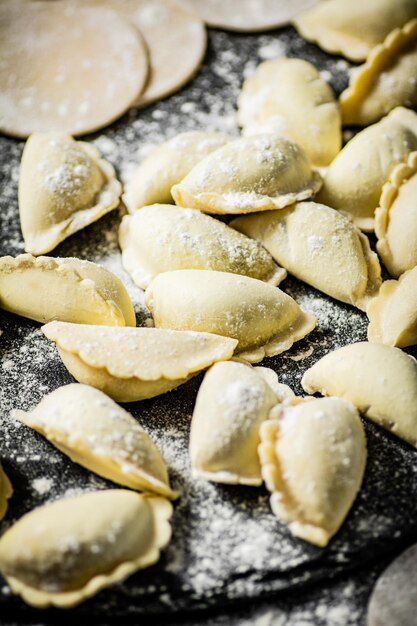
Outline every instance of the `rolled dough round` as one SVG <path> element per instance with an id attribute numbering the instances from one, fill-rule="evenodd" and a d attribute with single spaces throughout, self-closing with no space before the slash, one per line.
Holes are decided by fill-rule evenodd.
<path id="1" fill-rule="evenodd" d="M 378 579 L 370 598 L 368 609 L 367 626 L 416 626 L 417 598 L 416 594 L 417 580 L 417 543 L 404 552 L 389 565 Z"/>
<path id="2" fill-rule="evenodd" d="M 2 3 L 0 7 L 0 130 L 16 137 L 26 137 L 34 132 L 63 131 L 77 136 L 105 126 L 125 112 L 143 90 L 148 75 L 148 61 L 146 49 L 140 34 L 125 18 L 107 9 L 81 6 L 68 0 L 56 2 Z"/>
<path id="3" fill-rule="evenodd" d="M 319 0 L 177 0 L 183 7 L 188 9 L 198 16 L 210 26 L 236 31 L 249 32 L 256 32 L 270 30 L 288 24 L 300 13 L 317 4 Z"/>

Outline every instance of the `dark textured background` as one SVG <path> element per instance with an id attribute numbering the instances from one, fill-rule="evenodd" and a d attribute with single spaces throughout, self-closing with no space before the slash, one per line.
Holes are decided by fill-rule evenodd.
<path id="1" fill-rule="evenodd" d="M 288 531 L 270 514 L 266 490 L 210 484 L 190 480 L 187 451 L 189 422 L 201 375 L 168 395 L 126 406 L 159 443 L 170 466 L 173 485 L 184 494 L 175 506 L 172 542 L 157 565 L 134 576 L 70 611 L 37 611 L 10 594 L 6 585 L 0 580 L 0 624 L 88 623 L 175 623 L 194 624 L 202 622 L 220 626 L 254 624 L 261 626 L 357 626 L 363 624 L 367 599 L 376 576 L 392 557 L 417 539 L 417 463 L 415 450 L 371 424 L 365 423 L 369 457 L 363 487 L 343 527 L 326 549 L 320 549 L 290 537 Z M 161 141 L 181 131 L 202 128 L 237 131 L 230 122 L 243 71 L 266 57 L 280 41 L 288 56 L 298 56 L 314 62 L 329 78 L 338 93 L 347 82 L 346 63 L 303 41 L 290 27 L 265 35 L 234 35 L 210 30 L 206 61 L 194 81 L 179 93 L 145 109 L 131 111 L 115 124 L 92 137 L 119 172 L 135 159 L 142 144 Z M 87 490 L 114 486 L 73 464 L 39 436 L 9 419 L 11 408 L 31 408 L 48 392 L 72 380 L 49 342 L 41 335 L 38 324 L 0 311 L 1 402 L 0 425 L 0 457 L 16 491 L 0 531 L 24 513 L 43 502 Z M 301 393 L 299 381 L 306 368 L 335 347 L 366 338 L 367 316 L 350 307 L 337 303 L 290 278 L 280 286 L 319 317 L 318 328 L 288 353 L 261 363 L 277 370 L 281 381 L 291 385 L 295 392 Z M 23 251 L 18 219 L 17 196 L 18 168 L 23 142 L 0 136 L 0 196 L 1 254 L 17 254 Z M 100 262 L 116 258 L 119 215 L 115 212 L 62 243 L 52 254 L 59 256 L 77 256 Z M 43 494 L 33 487 L 34 479 L 50 477 L 52 487 Z M 146 314 L 137 300 L 136 305 L 139 324 Z"/>

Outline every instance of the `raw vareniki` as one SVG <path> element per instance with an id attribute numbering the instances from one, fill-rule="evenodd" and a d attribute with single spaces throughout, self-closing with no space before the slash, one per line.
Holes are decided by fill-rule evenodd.
<path id="1" fill-rule="evenodd" d="M 77 381 L 98 388 L 118 402 L 131 402 L 148 398 L 167 392 L 184 383 L 194 374 L 218 361 L 230 359 L 237 345 L 236 340 L 207 333 L 185 332 L 151 328 L 121 328 L 52 322 L 42 327 L 44 334 L 57 344 L 58 351 L 66 367 Z"/>

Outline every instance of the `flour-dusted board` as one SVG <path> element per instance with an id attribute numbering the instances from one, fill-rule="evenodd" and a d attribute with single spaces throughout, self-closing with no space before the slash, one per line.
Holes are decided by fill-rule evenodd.
<path id="1" fill-rule="evenodd" d="M 157 441 L 169 466 L 173 487 L 182 493 L 175 505 L 172 541 L 156 566 L 134 575 L 122 584 L 108 589 L 66 614 L 72 623 L 94 616 L 101 625 L 108 618 L 135 618 L 139 616 L 226 606 L 249 599 L 266 598 L 284 590 L 293 590 L 318 580 L 325 587 L 338 572 L 342 573 L 374 561 L 383 561 L 417 539 L 417 452 L 371 424 L 365 423 L 369 456 L 363 487 L 342 529 L 325 550 L 293 538 L 270 512 L 266 489 L 221 485 L 191 479 L 188 451 L 189 425 L 201 375 L 167 395 L 125 406 Z M 234 117 L 236 100 L 243 78 L 249 75 L 260 61 L 282 55 L 305 58 L 315 63 L 338 92 L 346 85 L 348 65 L 343 59 L 329 56 L 302 40 L 291 27 L 266 35 L 235 35 L 214 31 L 209 32 L 209 47 L 205 63 L 194 81 L 178 94 L 143 110 L 134 110 L 101 134 L 90 138 L 114 165 L 124 183 L 137 163 L 156 145 L 184 130 L 205 129 L 238 133 Z M 13 408 L 31 409 L 46 393 L 72 381 L 53 346 L 41 333 L 39 324 L 0 311 L 1 404 L 0 421 L 0 457 L 15 489 L 8 514 L 0 526 L 1 532 L 24 513 L 45 502 L 91 490 L 115 486 L 76 465 L 39 436 L 10 417 Z M 290 277 L 280 286 L 318 318 L 318 326 L 307 338 L 279 357 L 265 360 L 263 364 L 276 370 L 281 381 L 290 385 L 297 394 L 302 392 L 299 382 L 303 372 L 324 354 L 347 343 L 366 339 L 367 318 L 362 312 L 332 300 Z M 120 214 L 116 211 L 62 243 L 53 254 L 79 257 L 103 264 L 124 279 L 137 309 L 138 324 L 149 324 L 149 315 L 143 304 L 143 293 L 135 287 L 121 267 L 117 236 Z M 17 186 L 23 141 L 0 137 L 0 193 L 1 254 L 15 255 L 23 251 L 18 215 Z M 0 622 L 8 615 L 17 623 L 62 619 L 63 613 L 55 610 L 38 611 L 27 606 L 0 580 Z"/>

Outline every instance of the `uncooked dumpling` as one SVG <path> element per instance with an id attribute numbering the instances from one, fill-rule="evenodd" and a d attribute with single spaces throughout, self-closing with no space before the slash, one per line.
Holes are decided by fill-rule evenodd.
<path id="1" fill-rule="evenodd" d="M 306 154 L 300 146 L 284 138 L 273 135 L 258 135 L 232 141 L 209 155 L 197 164 L 181 182 L 172 188 L 172 195 L 177 205 L 185 207 L 196 208 L 208 213 L 223 214 L 243 213 L 282 208 L 296 201 L 309 198 L 320 188 L 322 183 L 320 175 L 312 169 Z"/>
<path id="2" fill-rule="evenodd" d="M 342 55 L 354 61 L 364 61 L 375 46 L 383 42 L 385 38 L 394 28 L 403 26 L 407 22 L 417 16 L 417 3 L 413 0 L 326 0 L 302 14 L 294 20 L 296 28 L 305 39 L 315 42 L 322 48 L 329 52 Z"/>
<path id="3" fill-rule="evenodd" d="M 279 385 L 276 373 L 268 369 L 268 375 L 264 376 L 265 368 L 253 368 L 241 363 L 230 361 L 213 365 L 205 376 L 198 393 L 191 423 L 190 442 L 190 453 L 193 477 L 222 483 L 243 484 L 256 486 L 262 483 L 261 472 L 257 449 L 259 444 L 259 428 L 262 422 L 270 417 L 274 407 L 280 402 L 288 400 L 294 395 L 287 385 Z M 275 384 L 271 387 L 268 383 L 271 375 L 275 378 Z"/>
<path id="4" fill-rule="evenodd" d="M 13 492 L 12 485 L 0 463 L 0 521 L 6 513 L 8 506 L 8 499 L 12 496 Z"/>
<path id="5" fill-rule="evenodd" d="M 366 444 L 363 426 L 355 407 L 349 402 L 335 398 L 303 400 L 297 398 L 288 406 L 280 406 L 281 414 L 278 419 L 263 422 L 260 429 L 261 443 L 259 450 L 263 476 L 267 487 L 272 493 L 271 500 L 272 510 L 279 519 L 288 525 L 292 534 L 318 546 L 326 546 L 331 538 L 339 529 L 350 509 L 362 483 L 366 460 Z"/>
<path id="6" fill-rule="evenodd" d="M 399 281 L 390 280 L 383 283 L 378 296 L 371 301 L 366 312 L 370 321 L 368 328 L 368 341 L 381 343 L 402 348 L 417 344 L 417 266 L 406 272 L 400 277 Z"/>
<path id="7" fill-rule="evenodd" d="M 340 95 L 340 106 L 344 124 L 350 124 L 363 126 L 377 121 L 397 106 L 403 105 L 409 107 L 414 107 L 417 103 L 417 19 L 413 19 L 401 29 L 396 29 L 388 35 L 384 43 L 373 49 L 366 63 L 356 70 L 348 88 Z"/>
<path id="8" fill-rule="evenodd" d="M 166 499 L 155 497 L 145 497 L 133 491 L 114 489 L 83 494 L 79 496 L 46 504 L 29 512 L 4 533 L 0 540 L 0 570 L 13 592 L 21 596 L 26 603 L 38 608 L 51 606 L 70 608 L 92 596 L 102 589 L 122 580 L 136 571 L 150 566 L 159 560 L 161 550 L 169 543 L 171 535 L 169 520 L 172 514 L 172 506 Z"/>
<path id="9" fill-rule="evenodd" d="M 121 193 L 121 185 L 116 179 L 113 167 L 101 157 L 99 152 L 93 145 L 83 142 L 74 141 L 71 136 L 63 133 L 36 133 L 29 138 L 24 149 L 20 168 L 19 189 L 19 208 L 21 227 L 27 252 L 38 255 L 48 252 L 69 236 L 87 226 L 118 206 Z"/>
<path id="10" fill-rule="evenodd" d="M 297 341 L 303 338 L 315 328 L 316 320 L 313 316 L 303 311 L 294 300 L 279 289 L 253 278 L 222 272 L 199 270 L 178 270 L 161 274 L 152 281 L 145 294 L 145 301 L 153 316 L 156 327 L 209 332 L 236 339 L 239 343 L 236 351 L 242 357 L 251 362 L 256 362 L 267 356 L 274 356 L 288 349 Z"/>
<path id="11" fill-rule="evenodd" d="M 94 263 L 74 258 L 33 257 L 27 253 L 14 258 L 10 256 L 0 257 L 0 307 L 14 313 L 43 323 L 55 320 L 88 324 L 99 324 L 119 326 L 136 326 L 136 317 L 132 302 L 123 284 L 118 277 L 108 270 Z"/>
<path id="12" fill-rule="evenodd" d="M 269 131 L 288 138 L 300 144 L 304 149 L 311 162 L 316 166 L 327 166 L 341 149 L 341 117 L 338 104 L 331 88 L 312 64 L 302 59 L 281 58 L 261 63 L 253 75 L 244 82 L 238 101 L 238 122 L 243 128 L 246 135 Z"/>
<path id="13" fill-rule="evenodd" d="M 394 347 L 376 343 L 361 342 L 345 346 L 328 354 L 313 365 L 303 376 L 302 385 L 307 393 L 320 393 L 324 395 L 338 396 L 351 401 L 364 415 L 412 445 L 417 447 L 417 362 L 415 358 Z"/>
<path id="14" fill-rule="evenodd" d="M 123 200 L 131 214 L 138 209 L 148 205 L 163 203 L 172 204 L 171 187 L 182 180 L 196 164 L 213 151 L 221 147 L 231 140 L 231 137 L 223 133 L 203 131 L 189 131 L 178 135 L 154 149 L 148 157 L 138 166 L 126 188 Z"/>
<path id="15" fill-rule="evenodd" d="M 400 164 L 393 169 L 388 181 L 383 187 L 379 206 L 375 214 L 375 232 L 378 238 L 377 249 L 381 259 L 392 276 L 398 277 L 406 271 L 417 266 L 417 152 L 412 152 L 408 157 L 407 162 Z"/>
<path id="16" fill-rule="evenodd" d="M 0 8 L 0 56 L 2 61 L 0 71 L 0 131 L 19 137 L 25 137 L 35 132 L 61 131 L 79 135 L 102 128 L 123 114 L 142 92 L 148 75 L 148 61 L 146 48 L 139 31 L 120 15 L 107 9 L 82 5 L 69 0 L 58 2 L 2 2 Z"/>
<path id="17" fill-rule="evenodd" d="M 370 298 L 375 296 L 381 283 L 381 271 L 377 255 L 370 248 L 369 241 L 352 222 L 350 218 L 344 214 L 328 207 L 314 202 L 300 202 L 286 209 L 245 216 L 233 220 L 230 225 L 245 234 L 258 240 L 271 254 L 274 258 L 296 277 L 335 298 L 364 310 Z"/>
<path id="18" fill-rule="evenodd" d="M 133 417 L 102 392 L 90 386 L 78 384 L 70 384 L 59 388 L 45 396 L 39 404 L 30 412 L 15 410 L 13 416 L 46 437 L 50 442 L 76 462 L 101 476 L 121 485 L 141 491 L 146 491 L 174 499 L 178 495 L 170 488 L 167 469 L 161 454 L 152 440 Z"/>
<path id="19" fill-rule="evenodd" d="M 362 230 L 371 231 L 374 227 L 374 214 L 379 202 L 381 191 L 395 165 L 403 162 L 410 152 L 417 149 L 417 114 L 413 111 L 398 106 L 386 118 L 362 131 L 347 143 L 328 168 L 321 191 L 317 195 L 316 200 L 333 208 L 343 210 L 351 214 L 355 222 Z"/>
<path id="20" fill-rule="evenodd" d="M 279 267 L 261 244 L 235 231 L 222 222 L 197 210 L 181 208 L 171 205 L 154 205 L 137 210 L 132 216 L 124 216 L 119 231 L 119 240 L 122 251 L 122 260 L 125 268 L 139 287 L 146 288 L 154 277 L 163 272 L 179 269 L 208 269 L 246 275 L 263 280 L 275 286 L 286 276 L 286 271 Z"/>
<path id="21" fill-rule="evenodd" d="M 103 391 L 115 400 L 122 402 L 131 402 L 156 396 L 171 390 L 187 381 L 191 376 L 208 367 L 217 361 L 226 360 L 232 356 L 237 344 L 237 340 L 207 333 L 185 332 L 151 328 L 121 328 L 75 324 L 60 322 L 52 322 L 42 327 L 44 334 L 57 344 L 58 351 L 66 367 L 78 382 L 90 385 Z"/>

